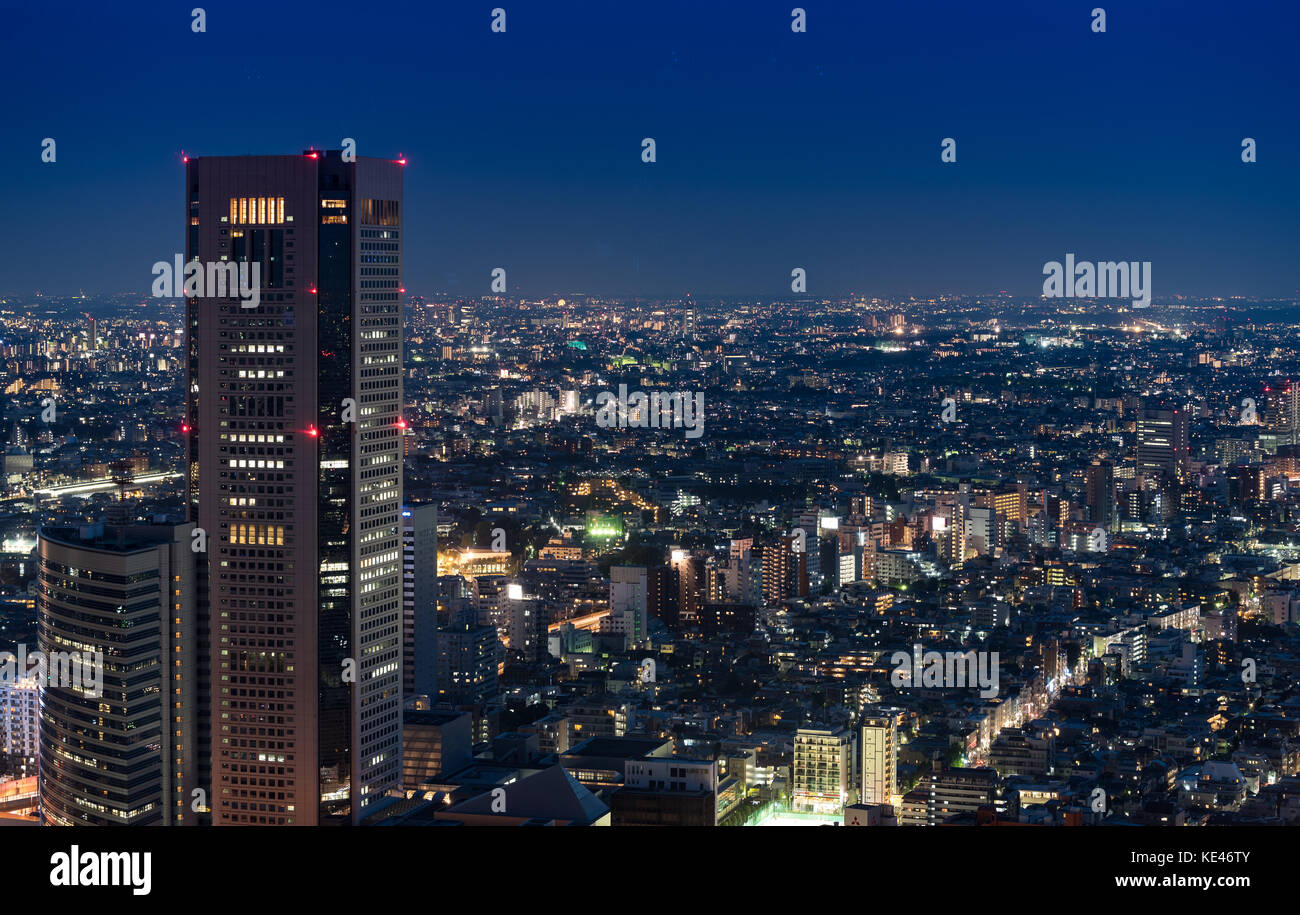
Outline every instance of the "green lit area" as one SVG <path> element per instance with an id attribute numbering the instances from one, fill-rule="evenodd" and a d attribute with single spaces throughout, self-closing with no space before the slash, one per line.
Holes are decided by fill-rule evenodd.
<path id="1" fill-rule="evenodd" d="M 588 522 L 585 533 L 589 539 L 609 539 L 622 537 L 624 533 L 623 525 L 620 519 L 611 517 L 598 517 Z"/>

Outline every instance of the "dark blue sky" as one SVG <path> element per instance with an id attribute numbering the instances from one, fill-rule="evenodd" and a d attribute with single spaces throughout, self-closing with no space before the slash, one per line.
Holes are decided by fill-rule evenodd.
<path id="1" fill-rule="evenodd" d="M 491 267 L 504 266 L 520 293 L 789 295 L 790 268 L 804 266 L 813 295 L 1040 292 L 1042 264 L 1074 251 L 1081 260 L 1151 260 L 1156 302 L 1176 294 L 1294 296 L 1300 288 L 1300 74 L 1295 58 L 1300 5 L 1294 2 L 1127 2 L 1043 0 L 840 2 L 806 0 L 808 32 L 790 32 L 792 2 L 518 2 L 187 2 L 183 3 L 29 4 L 0 8 L 0 67 L 5 97 L 0 146 L 6 185 L 0 220 L 0 292 L 148 291 L 152 262 L 170 259 L 182 244 L 183 149 L 194 154 L 289 153 L 356 138 L 360 155 L 406 155 L 406 286 L 411 293 L 488 293 Z M 1239 143 L 1249 135 L 1259 143 L 1259 162 L 1242 164 Z M 208 32 L 190 32 L 190 8 L 204 5 Z M 943 137 L 957 139 L 957 164 L 939 162 Z M 1091 33 L 1090 9 L 1106 7 L 1107 33 Z M 493 6 L 507 9 L 507 33 L 489 31 Z M 57 139 L 58 163 L 40 162 L 40 142 Z M 641 163 L 641 139 L 657 140 L 658 162 Z"/>

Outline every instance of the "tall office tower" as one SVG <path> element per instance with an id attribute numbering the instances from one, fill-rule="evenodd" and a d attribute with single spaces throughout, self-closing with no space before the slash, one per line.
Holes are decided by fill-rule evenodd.
<path id="1" fill-rule="evenodd" d="M 1118 513 L 1116 509 L 1116 494 L 1113 464 L 1108 461 L 1094 461 L 1085 471 L 1086 502 L 1089 512 L 1089 520 L 1106 530 L 1114 530 L 1118 520 Z"/>
<path id="2" fill-rule="evenodd" d="M 403 602 L 403 687 L 405 696 L 421 695 L 432 697 L 436 695 L 437 649 L 437 530 L 438 516 L 436 503 L 402 508 L 404 585 Z"/>
<path id="3" fill-rule="evenodd" d="M 291 825 L 360 822 L 369 804 L 400 784 L 402 628 L 401 453 L 401 163 L 367 158 L 345 162 L 337 151 L 301 155 L 191 158 L 187 167 L 187 260 L 209 275 L 229 263 L 246 269 L 247 285 L 260 278 L 258 294 L 220 297 L 212 281 L 188 302 L 188 496 L 190 516 L 209 537 L 200 573 L 211 635 L 213 822 L 223 824 Z"/>
<path id="4" fill-rule="evenodd" d="M 136 525 L 113 528 L 98 524 L 79 527 L 46 527 L 39 532 L 38 642 L 48 659 L 57 653 L 90 662 L 97 674 L 84 667 L 79 682 L 62 677 L 44 684 L 40 725 L 39 793 L 42 822 L 54 825 L 195 825 L 200 815 L 194 809 L 194 789 L 207 789 L 208 775 L 198 736 L 205 726 L 205 685 L 198 681 L 205 638 L 195 625 L 195 554 L 191 549 L 193 525 Z M 51 679 L 60 665 L 50 664 Z"/>
<path id="5" fill-rule="evenodd" d="M 862 719 L 861 744 L 862 749 L 861 790 L 859 802 L 865 804 L 892 804 L 897 787 L 896 773 L 899 751 L 896 714 L 883 709 L 869 711 Z"/>
<path id="6" fill-rule="evenodd" d="M 1185 469 L 1189 455 L 1189 414 L 1185 410 L 1144 403 L 1139 411 L 1137 426 L 1137 472 L 1146 475 L 1164 475 L 1174 479 Z"/>

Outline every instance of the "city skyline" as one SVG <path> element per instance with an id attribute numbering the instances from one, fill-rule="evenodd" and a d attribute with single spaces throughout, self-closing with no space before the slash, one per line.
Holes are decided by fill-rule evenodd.
<path id="1" fill-rule="evenodd" d="M 884 889 L 929 885 L 947 869 L 988 873 L 1035 905 L 1068 891 L 1286 886 L 1287 826 L 1300 826 L 1300 198 L 1294 3 L 919 1 L 902 4 L 552 4 L 359 7 L 343 3 L 176 6 L 150 0 L 128 8 L 6 10 L 0 67 L 14 110 L 0 127 L 0 165 L 9 177 L 0 236 L 0 824 L 12 829 L 16 883 L 187 900 L 206 875 L 234 898 L 374 899 L 404 887 L 475 885 L 512 850 L 550 852 L 557 834 L 638 850 L 626 834 L 530 827 L 847 827 L 885 868 Z M 514 829 L 430 870 L 425 841 L 374 827 Z M 805 888 L 803 877 L 753 877 L 726 859 L 701 873 L 734 883 Z M 577 868 L 559 886 L 605 895 Z M 814 840 L 843 851 L 843 829 L 821 830 Z M 989 836 L 940 827 L 1016 827 Z M 181 827 L 85 834 L 87 827 Z"/>

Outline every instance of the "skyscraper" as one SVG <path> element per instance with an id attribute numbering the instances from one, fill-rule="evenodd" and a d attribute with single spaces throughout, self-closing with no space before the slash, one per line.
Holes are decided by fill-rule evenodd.
<path id="1" fill-rule="evenodd" d="M 186 176 L 187 260 L 208 274 L 233 263 L 261 284 L 255 295 L 224 295 L 211 283 L 188 301 L 188 498 L 190 515 L 209 539 L 200 569 L 202 598 L 211 633 L 213 822 L 217 824 L 308 825 L 360 821 L 370 803 L 400 784 L 402 631 L 401 448 L 401 163 L 310 150 L 302 155 L 190 158 Z"/>
<path id="2" fill-rule="evenodd" d="M 780 601 L 797 596 L 808 596 L 809 586 L 806 557 L 806 541 L 792 535 L 780 535 L 772 542 L 764 546 L 762 554 L 762 588 L 764 599 L 768 601 Z"/>
<path id="3" fill-rule="evenodd" d="M 94 652 L 103 655 L 97 688 L 65 682 L 44 684 L 39 732 L 39 788 L 42 822 L 54 825 L 194 825 L 203 809 L 202 796 L 193 795 L 195 788 L 206 791 L 206 765 L 199 738 L 206 706 L 196 675 L 202 668 L 203 635 L 195 626 L 195 577 L 190 525 L 137 525 L 118 527 L 98 525 L 42 528 L 38 540 L 40 586 L 37 593 L 39 647 L 49 659 L 58 652 L 83 658 Z"/>

